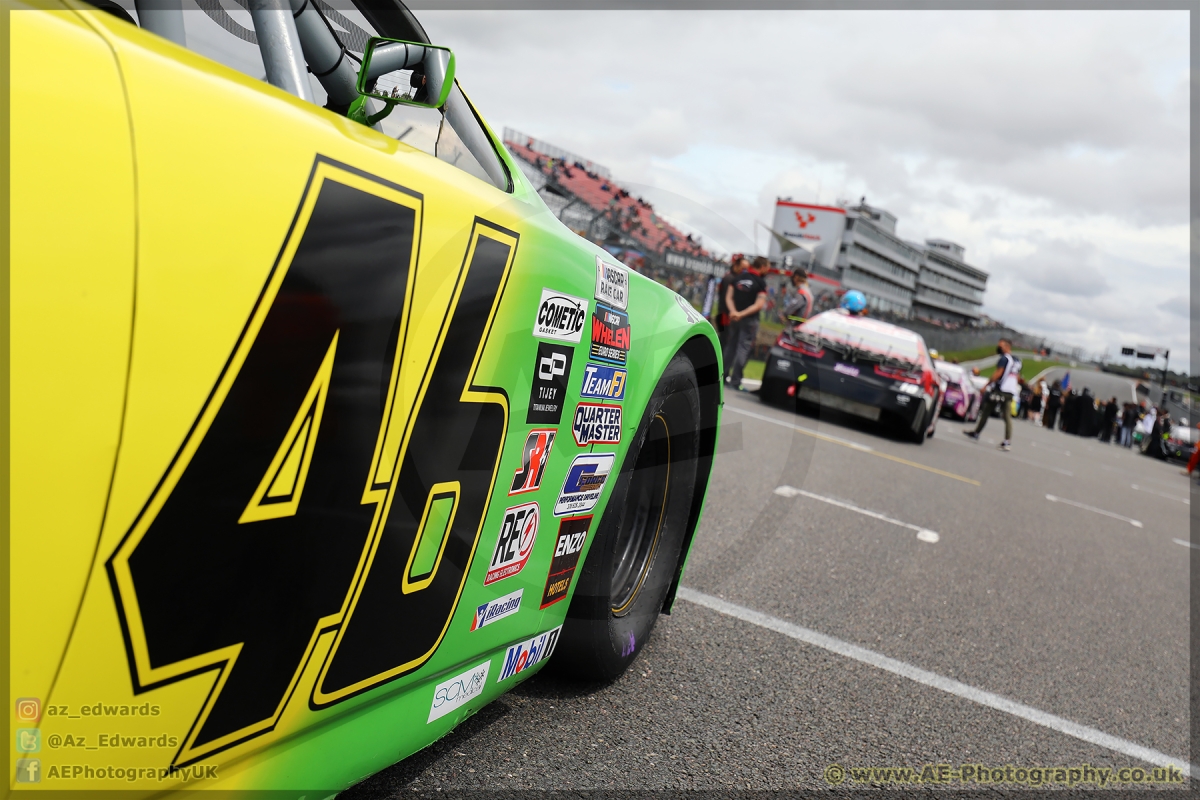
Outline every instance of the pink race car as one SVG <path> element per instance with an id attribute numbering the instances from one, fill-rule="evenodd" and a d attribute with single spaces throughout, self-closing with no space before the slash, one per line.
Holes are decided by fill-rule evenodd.
<path id="1" fill-rule="evenodd" d="M 970 379 L 970 375 L 962 366 L 935 359 L 934 366 L 939 375 L 946 383 L 944 402 L 942 406 L 942 415 L 969 422 L 977 419 L 982 403 L 982 395 Z"/>

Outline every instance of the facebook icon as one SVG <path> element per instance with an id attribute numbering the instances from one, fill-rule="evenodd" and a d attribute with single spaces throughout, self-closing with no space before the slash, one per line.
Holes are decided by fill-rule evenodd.
<path id="1" fill-rule="evenodd" d="M 16 781 L 19 783 L 40 783 L 40 759 L 17 759 L 16 764 Z"/>

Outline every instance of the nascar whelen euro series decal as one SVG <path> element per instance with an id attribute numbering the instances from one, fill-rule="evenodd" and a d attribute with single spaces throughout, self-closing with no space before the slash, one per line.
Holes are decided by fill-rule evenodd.
<path id="1" fill-rule="evenodd" d="M 630 348 L 631 330 L 628 316 L 622 311 L 597 303 L 596 308 L 592 315 L 592 324 L 590 354 L 591 359 L 623 366 L 627 363 L 628 352 Z"/>
<path id="2" fill-rule="evenodd" d="M 568 517 L 561 520 L 554 551 L 540 607 L 544 609 L 563 599 L 569 590 L 572 578 L 577 566 L 593 516 Z"/>
<path id="3" fill-rule="evenodd" d="M 597 504 L 615 460 L 615 455 L 610 453 L 594 453 L 577 456 L 571 464 L 554 507 L 553 515 L 558 516 L 572 515 L 592 511 Z"/>
<path id="4" fill-rule="evenodd" d="M 521 571 L 527 562 L 532 552 L 538 530 L 539 510 L 537 503 L 527 503 L 506 509 L 491 561 L 483 582 L 485 586 L 515 575 Z"/>
<path id="5" fill-rule="evenodd" d="M 619 444 L 621 439 L 622 406 L 613 404 L 591 403 L 582 402 L 577 405 L 572 424 L 572 432 L 577 445 L 582 447 L 594 444 Z"/>

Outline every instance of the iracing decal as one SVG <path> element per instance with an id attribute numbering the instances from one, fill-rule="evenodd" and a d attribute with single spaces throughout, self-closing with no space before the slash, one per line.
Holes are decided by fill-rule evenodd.
<path id="1" fill-rule="evenodd" d="M 558 425 L 562 418 L 563 404 L 570 375 L 573 353 L 573 347 L 548 343 L 539 343 L 534 368 L 529 405 L 526 420 L 526 424 L 545 424 Z"/>
<path id="2" fill-rule="evenodd" d="M 615 460 L 615 454 L 583 454 L 576 457 L 568 471 L 561 491 L 556 501 L 553 513 L 558 517 L 590 511 L 595 508 Z"/>
<path id="3" fill-rule="evenodd" d="M 514 676 L 544 660 L 548 659 L 552 654 L 561 630 L 561 625 L 555 629 L 538 635 L 526 641 L 511 646 L 507 649 L 503 667 L 497 682 L 503 681 Z"/>
<path id="4" fill-rule="evenodd" d="M 625 366 L 630 347 L 631 331 L 628 317 L 625 313 L 598 303 L 592 315 L 592 325 L 590 357 L 594 359 Z"/>
<path id="5" fill-rule="evenodd" d="M 540 607 L 543 609 L 563 599 L 569 590 L 572 577 L 576 569 L 593 516 L 579 517 L 567 517 L 561 521 L 556 540 L 556 544 L 548 575 L 546 584 Z"/>
<path id="6" fill-rule="evenodd" d="M 427 724 L 455 710 L 481 694 L 485 688 L 490 664 L 489 660 L 463 673 L 438 684 L 435 688 Z"/>
<path id="7" fill-rule="evenodd" d="M 505 596 L 484 603 L 478 606 L 474 615 L 471 625 L 470 630 L 474 631 L 500 619 L 516 614 L 519 610 L 524 589 L 519 589 Z"/>
<path id="8" fill-rule="evenodd" d="M 623 400 L 627 378 L 627 372 L 624 368 L 588 363 L 585 367 L 580 393 L 581 398 L 590 398 L 606 400 Z"/>
<path id="9" fill-rule="evenodd" d="M 622 407 L 618 405 L 580 402 L 577 406 L 572 424 L 572 432 L 578 446 L 586 446 L 592 444 L 620 444 L 621 435 Z"/>
<path id="10" fill-rule="evenodd" d="M 595 297 L 598 302 L 604 302 L 615 308 L 624 311 L 628 306 L 629 277 L 628 271 L 625 267 L 607 263 L 599 256 L 596 256 L 596 269 L 597 277 L 596 282 Z"/>
<path id="11" fill-rule="evenodd" d="M 506 509 L 489 568 L 483 582 L 485 586 L 516 574 L 525 566 L 532 551 L 538 530 L 539 512 L 537 503 L 528 503 Z"/>
<path id="12" fill-rule="evenodd" d="M 589 305 L 587 300 L 562 293 L 547 288 L 543 288 L 533 331 L 534 337 L 553 339 L 574 343 L 580 343 Z"/>
<path id="13" fill-rule="evenodd" d="M 556 435 L 556 429 L 533 429 L 528 435 L 523 450 L 522 465 L 515 473 L 509 494 L 513 495 L 538 490 Z"/>

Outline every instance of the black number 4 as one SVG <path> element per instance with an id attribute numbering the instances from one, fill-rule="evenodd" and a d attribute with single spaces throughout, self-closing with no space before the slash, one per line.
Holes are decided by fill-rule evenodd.
<path id="1" fill-rule="evenodd" d="M 107 563 L 137 693 L 213 669 L 220 674 L 173 762 L 187 764 L 274 728 L 323 632 L 338 629 L 310 701 L 318 709 L 420 668 L 438 648 L 460 598 L 493 487 L 507 428 L 508 398 L 502 389 L 474 383 L 516 251 L 517 234 L 476 218 L 455 281 L 445 281 L 443 264 L 417 269 L 425 203 L 420 194 L 318 158 L 294 224 L 251 317 L 205 406 L 145 507 Z"/>

